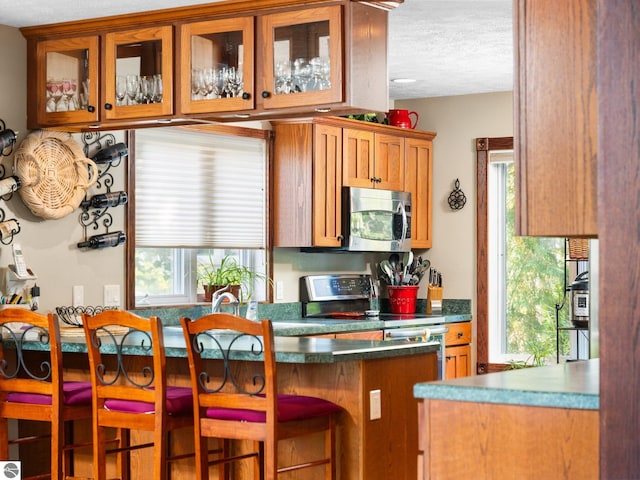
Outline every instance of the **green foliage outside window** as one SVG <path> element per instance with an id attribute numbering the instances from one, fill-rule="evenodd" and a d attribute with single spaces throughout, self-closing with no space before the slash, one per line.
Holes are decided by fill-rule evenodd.
<path id="1" fill-rule="evenodd" d="M 564 286 L 564 239 L 514 236 L 515 214 L 514 166 L 512 162 L 509 167 L 507 189 L 507 214 L 506 225 L 507 257 L 506 261 L 507 293 L 506 321 L 507 353 L 530 355 L 527 364 L 539 365 L 544 364 L 546 359 L 556 355 L 556 304 L 561 303 Z M 560 335 L 560 354 L 566 354 L 569 349 L 569 335 Z M 568 307 L 561 310 L 563 324 L 568 322 Z"/>

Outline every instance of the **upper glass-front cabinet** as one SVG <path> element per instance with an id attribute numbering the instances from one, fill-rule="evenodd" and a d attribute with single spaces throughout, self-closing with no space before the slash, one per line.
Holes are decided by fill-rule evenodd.
<path id="1" fill-rule="evenodd" d="M 105 36 L 105 70 L 103 74 L 104 82 L 104 115 L 107 120 L 171 115 L 173 111 L 173 26 L 160 26 L 110 33 Z"/>
<path id="2" fill-rule="evenodd" d="M 261 16 L 262 33 L 265 37 L 262 43 L 264 71 L 262 77 L 262 89 L 263 107 L 267 109 L 329 104 L 343 101 L 342 68 L 342 23 L 341 6 L 328 6 Z"/>
<path id="3" fill-rule="evenodd" d="M 40 41 L 37 46 L 36 93 L 36 117 L 39 124 L 44 126 L 48 125 L 71 124 L 98 121 L 98 60 L 99 42 L 97 36 L 90 36 L 56 40 Z"/>
<path id="4" fill-rule="evenodd" d="M 181 30 L 181 80 L 180 108 L 183 113 L 201 113 L 246 110 L 255 108 L 254 82 L 254 17 L 228 19 L 200 22 L 182 25 Z"/>

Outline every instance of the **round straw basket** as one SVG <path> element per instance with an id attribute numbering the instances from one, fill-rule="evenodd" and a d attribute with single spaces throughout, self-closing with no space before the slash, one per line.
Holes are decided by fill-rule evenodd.
<path id="1" fill-rule="evenodd" d="M 46 219 L 59 219 L 69 214 L 78 208 L 88 189 L 96 182 L 98 173 L 95 162 L 85 157 L 83 150 L 70 134 L 62 132 L 38 130 L 28 135 L 21 144 L 14 156 L 14 171 L 23 184 L 19 191 L 22 199 L 34 215 Z"/>

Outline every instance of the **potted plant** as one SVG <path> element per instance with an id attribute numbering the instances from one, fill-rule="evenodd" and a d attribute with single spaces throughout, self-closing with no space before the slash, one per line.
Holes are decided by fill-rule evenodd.
<path id="1" fill-rule="evenodd" d="M 232 255 L 227 255 L 221 259 L 220 264 L 215 264 L 213 257 L 209 256 L 209 263 L 198 264 L 198 282 L 202 284 L 205 292 L 205 302 L 212 302 L 212 293 L 227 286 L 230 286 L 230 292 L 240 300 L 248 302 L 252 295 L 255 281 L 259 279 L 267 279 L 264 275 L 256 272 L 245 266 L 238 264 L 237 260 Z"/>

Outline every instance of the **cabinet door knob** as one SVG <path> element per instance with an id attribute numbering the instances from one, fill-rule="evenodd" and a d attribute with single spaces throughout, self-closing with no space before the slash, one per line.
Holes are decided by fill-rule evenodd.
<path id="1" fill-rule="evenodd" d="M 270 97 L 270 92 L 266 91 L 263 91 L 261 95 L 263 99 L 264 97 L 265 99 Z"/>
<path id="2" fill-rule="evenodd" d="M 242 95 L 242 99 L 246 100 L 250 99 L 251 96 L 250 95 L 248 92 L 243 92 Z"/>
<path id="3" fill-rule="evenodd" d="M 451 360 L 452 358 L 452 356 L 448 356 L 448 355 L 445 357 L 447 361 Z"/>
<path id="4" fill-rule="evenodd" d="M 105 110 L 111 110 L 113 108 L 112 104 L 108 103 L 107 102 L 104 106 Z"/>
<path id="5" fill-rule="evenodd" d="M 337 239 L 342 242 L 344 240 L 344 236 L 343 235 L 339 235 L 338 234 Z"/>
<path id="6" fill-rule="evenodd" d="M 462 338 L 463 334 L 463 332 L 458 332 L 457 335 L 458 338 Z"/>
<path id="7" fill-rule="evenodd" d="M 87 107 L 87 111 L 91 113 L 95 112 L 95 107 L 91 105 L 90 105 L 88 106 Z"/>

